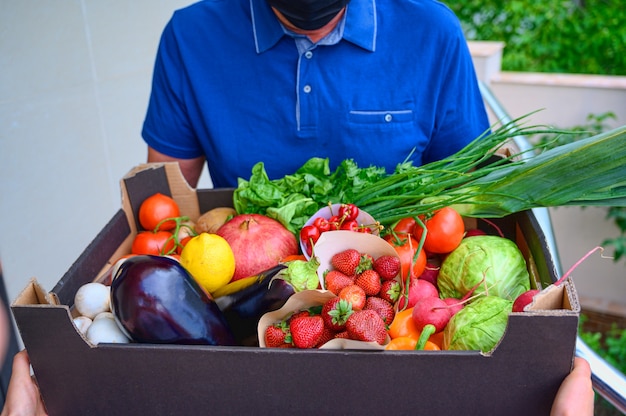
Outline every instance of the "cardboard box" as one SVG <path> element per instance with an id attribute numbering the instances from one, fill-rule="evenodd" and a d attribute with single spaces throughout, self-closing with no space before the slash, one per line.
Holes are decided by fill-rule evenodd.
<path id="1" fill-rule="evenodd" d="M 71 320 L 74 294 L 81 285 L 98 278 L 118 256 L 128 252 L 136 229 L 135 214 L 144 198 L 156 192 L 172 195 L 179 203 L 184 214 L 194 218 L 211 207 L 232 205 L 232 190 L 193 190 L 186 185 L 176 164 L 152 164 L 138 167 L 122 180 L 123 207 L 110 221 L 48 294 L 34 279 L 11 306 L 50 415 L 80 415 L 101 414 L 150 415 L 339 414 L 520 415 L 548 415 L 558 387 L 570 370 L 573 361 L 580 308 L 574 286 L 569 280 L 543 298 L 543 310 L 511 314 L 507 330 L 500 344 L 489 354 L 472 351 L 375 351 L 267 349 L 251 347 L 225 347 L 131 344 L 100 344 L 94 347 L 80 335 Z M 496 221 L 508 237 L 516 241 L 528 260 L 533 278 L 545 287 L 558 278 L 544 238 L 532 212 L 523 212 Z"/>

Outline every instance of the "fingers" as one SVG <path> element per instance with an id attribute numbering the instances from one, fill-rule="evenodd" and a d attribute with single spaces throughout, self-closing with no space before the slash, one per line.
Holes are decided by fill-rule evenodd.
<path id="1" fill-rule="evenodd" d="M 14 356 L 11 377 L 8 388 L 3 410 L 1 416 L 10 415 L 19 415 L 42 416 L 47 414 L 36 384 L 31 376 L 30 367 L 30 361 L 26 351 L 22 350 Z"/>
<path id="2" fill-rule="evenodd" d="M 26 350 L 22 350 L 15 355 L 13 359 L 12 372 L 12 377 L 15 377 L 19 379 L 23 379 L 23 377 L 30 377 L 30 361 Z"/>
<path id="3" fill-rule="evenodd" d="M 574 358 L 574 366 L 571 372 L 565 379 L 559 389 L 553 405 L 551 415 L 554 416 L 579 415 L 581 416 L 586 415 L 592 416 L 594 411 L 594 394 L 591 376 L 591 369 L 589 363 L 581 357 Z"/>
<path id="4" fill-rule="evenodd" d="M 590 365 L 586 359 L 579 357 L 575 357 L 574 362 L 574 367 L 572 373 L 576 372 L 576 376 L 587 378 L 591 381 L 591 369 Z"/>

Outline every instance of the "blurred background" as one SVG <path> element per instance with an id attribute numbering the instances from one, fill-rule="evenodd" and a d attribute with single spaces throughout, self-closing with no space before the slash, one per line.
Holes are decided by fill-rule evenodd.
<path id="1" fill-rule="evenodd" d="M 161 31 L 174 10 L 192 3 L 188 0 L 108 0 L 2 1 L 0 20 L 0 249 L 9 300 L 13 300 L 31 277 L 35 277 L 49 291 L 95 235 L 121 206 L 119 180 L 134 166 L 146 161 L 146 147 L 139 135 L 149 96 L 152 68 Z"/>

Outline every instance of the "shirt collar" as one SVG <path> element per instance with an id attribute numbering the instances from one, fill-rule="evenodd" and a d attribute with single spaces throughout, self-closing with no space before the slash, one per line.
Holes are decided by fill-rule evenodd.
<path id="1" fill-rule="evenodd" d="M 375 50 L 377 27 L 375 0 L 351 0 L 346 11 L 346 17 L 343 38 L 367 50 L 371 51 Z M 253 30 L 256 48 L 257 53 L 262 53 L 274 46 L 285 33 L 283 29 L 268 3 L 267 0 L 250 0 L 250 5 Z"/>

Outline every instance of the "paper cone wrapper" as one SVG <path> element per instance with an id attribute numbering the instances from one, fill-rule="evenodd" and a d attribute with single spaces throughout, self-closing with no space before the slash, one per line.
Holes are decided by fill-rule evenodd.
<path id="1" fill-rule="evenodd" d="M 325 290 L 306 290 L 293 294 L 282 308 L 265 314 L 261 318 L 258 325 L 258 333 L 259 345 L 262 349 L 266 347 L 264 337 L 265 331 L 269 326 L 286 318 L 295 312 L 315 306 L 323 305 L 328 300 L 336 296 L 332 292 Z M 344 349 L 365 350 L 384 350 L 385 346 L 391 341 L 388 335 L 384 345 L 380 345 L 375 342 L 367 342 L 344 339 L 334 339 L 324 344 L 320 349 L 335 349 L 340 350 Z"/>

